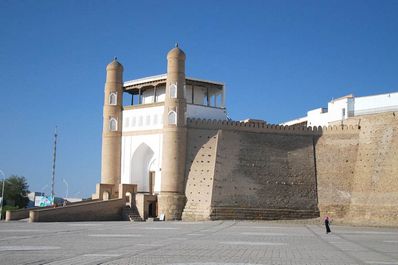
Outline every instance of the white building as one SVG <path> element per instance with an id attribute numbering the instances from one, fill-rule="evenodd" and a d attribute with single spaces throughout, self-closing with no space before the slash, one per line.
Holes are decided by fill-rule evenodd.
<path id="1" fill-rule="evenodd" d="M 124 82 L 123 89 L 125 95 L 130 94 L 129 104 L 123 106 L 122 115 L 123 122 L 122 131 L 121 156 L 121 183 L 130 184 L 137 184 L 138 192 L 147 192 L 156 194 L 160 192 L 161 178 L 163 127 L 163 119 L 166 81 L 167 75 L 163 74 Z M 186 118 L 193 118 L 227 120 L 227 115 L 225 105 L 225 87 L 222 83 L 188 77 L 186 77 L 185 96 L 187 103 L 187 107 Z M 127 101 L 125 96 L 124 102 Z"/>
<path id="2" fill-rule="evenodd" d="M 332 122 L 343 121 L 351 117 L 393 111 L 398 111 L 398 92 L 360 97 L 354 97 L 352 94 L 330 101 L 327 108 L 319 108 L 307 112 L 307 116 L 286 122 L 282 123 L 282 125 L 288 125 L 288 126 L 300 124 L 305 124 L 308 126 L 326 126 Z"/>

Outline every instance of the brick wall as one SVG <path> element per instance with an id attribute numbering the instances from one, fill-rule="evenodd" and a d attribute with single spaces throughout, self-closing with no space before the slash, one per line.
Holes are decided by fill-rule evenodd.
<path id="1" fill-rule="evenodd" d="M 188 137 L 186 171 L 186 192 L 187 202 L 182 216 L 183 220 L 208 220 L 210 215 L 212 193 L 213 187 L 214 171 L 216 160 L 216 154 L 218 138 L 218 130 L 189 129 L 188 132 Z"/>
<path id="2" fill-rule="evenodd" d="M 398 125 L 398 118 L 394 112 L 382 114 L 361 116 L 350 120 L 351 123 L 361 124 L 361 132 L 359 136 L 359 145 L 354 177 L 351 204 L 349 211 L 345 219 L 354 224 L 367 225 L 391 225 L 398 226 Z"/>
<path id="3" fill-rule="evenodd" d="M 317 216 L 317 199 L 315 169 L 314 165 L 313 136 L 309 135 L 301 135 L 246 132 L 230 130 L 223 130 L 219 135 L 219 142 L 217 152 L 217 161 L 215 169 L 214 188 L 212 200 L 211 219 L 282 219 L 312 217 Z"/>
<path id="4" fill-rule="evenodd" d="M 355 125 L 360 127 L 357 133 L 347 134 L 334 134 L 324 133 L 316 145 L 320 210 L 322 215 L 331 215 L 334 219 L 343 223 L 362 225 L 398 226 L 398 120 L 394 112 L 380 114 L 359 116 L 344 121 L 344 125 Z"/>
<path id="5" fill-rule="evenodd" d="M 344 217 L 349 209 L 351 203 L 351 199 L 353 184 L 353 180 L 357 159 L 357 155 L 359 143 L 359 131 L 353 131 L 349 132 L 341 130 L 340 132 L 330 133 L 326 133 L 320 137 L 316 143 L 316 162 L 318 189 L 319 208 L 322 216 L 326 215 L 330 215 L 335 219 Z"/>
<path id="6" fill-rule="evenodd" d="M 292 130 L 282 126 L 271 126 L 249 125 L 234 122 L 228 123 L 222 122 L 197 120 L 189 123 L 186 172 L 186 190 L 187 202 L 183 215 L 183 220 L 234 219 L 278 219 L 305 218 L 318 216 L 316 182 L 314 159 L 314 140 L 318 134 L 318 129 L 298 129 Z"/>
<path id="7" fill-rule="evenodd" d="M 249 125 L 237 122 L 224 121 L 188 120 L 187 170 L 186 189 L 187 202 L 183 217 L 190 220 L 217 219 L 281 219 L 315 217 L 319 215 L 329 215 L 337 221 L 350 224 L 398 226 L 398 115 L 391 112 L 382 114 L 361 116 L 344 121 L 343 126 L 339 123 L 327 128 L 288 128 L 283 126 L 263 125 Z"/>

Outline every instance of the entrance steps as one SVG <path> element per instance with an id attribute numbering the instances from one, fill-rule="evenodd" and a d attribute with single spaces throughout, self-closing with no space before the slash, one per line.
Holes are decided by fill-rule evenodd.
<path id="1" fill-rule="evenodd" d="M 135 205 L 131 207 L 124 207 L 123 210 L 122 215 L 122 219 L 125 221 L 138 222 L 142 222 L 144 221 L 141 217 L 138 212 L 138 210 Z"/>

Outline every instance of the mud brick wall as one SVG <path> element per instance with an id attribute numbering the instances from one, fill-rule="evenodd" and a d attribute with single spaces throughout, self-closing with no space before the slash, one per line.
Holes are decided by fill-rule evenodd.
<path id="1" fill-rule="evenodd" d="M 211 219 L 282 219 L 313 217 L 318 215 L 317 204 L 317 196 L 314 155 L 313 135 L 290 135 L 278 133 L 261 133 L 232 130 L 223 130 L 219 135 L 212 202 L 212 208 Z"/>
<path id="2" fill-rule="evenodd" d="M 188 200 L 186 208 L 192 219 L 281 219 L 315 217 L 319 216 L 318 207 L 321 216 L 328 214 L 334 219 L 346 224 L 398 226 L 398 113 L 391 112 L 381 114 L 360 116 L 346 120 L 343 125 L 338 123 L 326 128 L 290 128 L 282 126 L 255 124 L 251 125 L 230 121 L 188 120 L 189 132 L 188 151 L 187 172 L 187 196 Z M 200 158 L 210 155 L 211 159 L 201 162 Z M 205 179 L 200 179 L 201 174 L 206 174 Z"/>
<path id="3" fill-rule="evenodd" d="M 318 191 L 319 207 L 322 216 L 326 215 L 330 215 L 333 219 L 342 218 L 346 215 L 349 209 L 351 202 L 355 168 L 357 161 L 357 156 L 359 145 L 359 130 L 343 130 L 338 127 L 335 130 L 326 132 L 320 137 L 316 143 L 316 162 L 318 186 Z"/>
<path id="4" fill-rule="evenodd" d="M 373 115 L 366 115 L 350 119 L 347 123 L 360 125 L 361 129 L 359 136 L 359 145 L 357 159 L 355 166 L 351 203 L 348 213 L 345 217 L 344 221 L 352 224 L 369 225 L 398 226 L 398 120 L 397 113 L 388 113 Z"/>
<path id="5" fill-rule="evenodd" d="M 196 129 L 189 129 L 187 137 L 188 141 L 187 150 L 186 173 L 186 194 L 187 200 L 182 217 L 183 220 L 209 220 L 214 176 L 214 171 L 216 160 L 216 153 L 218 137 L 218 130 Z"/>

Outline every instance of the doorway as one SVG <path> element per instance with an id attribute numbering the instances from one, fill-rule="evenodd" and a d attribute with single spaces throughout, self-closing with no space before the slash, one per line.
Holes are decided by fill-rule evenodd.
<path id="1" fill-rule="evenodd" d="M 157 217 L 157 215 L 156 202 L 151 202 L 150 204 L 149 202 L 148 209 L 148 216 L 149 218 L 153 218 Z"/>

